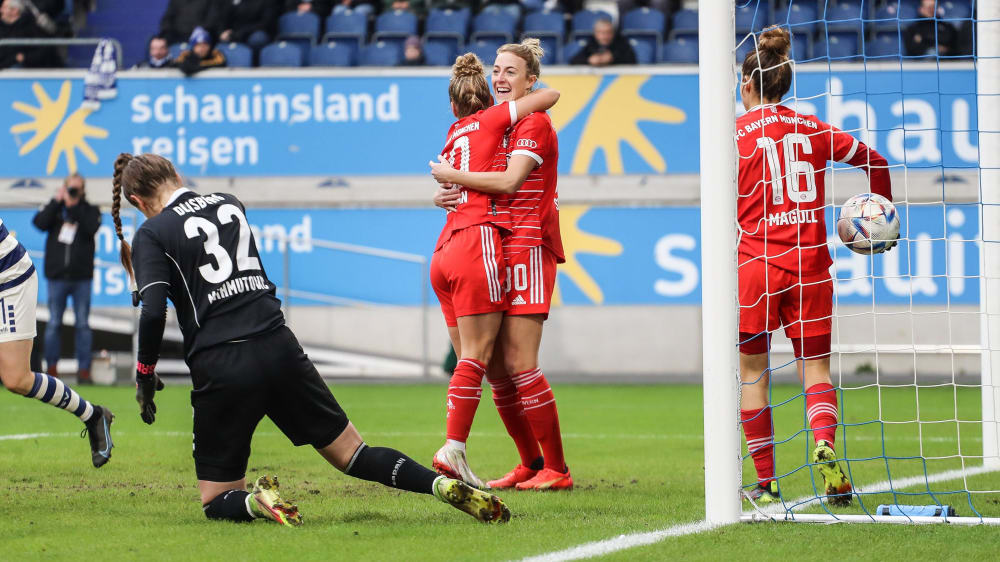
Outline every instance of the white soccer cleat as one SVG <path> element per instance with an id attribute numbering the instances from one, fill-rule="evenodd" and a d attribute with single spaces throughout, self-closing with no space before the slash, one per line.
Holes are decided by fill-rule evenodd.
<path id="1" fill-rule="evenodd" d="M 462 481 L 478 489 L 488 489 L 489 487 L 479 478 L 474 474 L 468 464 L 464 450 L 446 443 L 434 456 L 432 466 L 437 472 L 454 479 Z"/>

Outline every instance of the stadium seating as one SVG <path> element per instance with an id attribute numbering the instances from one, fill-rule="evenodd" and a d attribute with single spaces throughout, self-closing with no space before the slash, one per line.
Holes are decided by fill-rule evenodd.
<path id="1" fill-rule="evenodd" d="M 401 48 L 403 43 L 407 37 L 417 34 L 418 22 L 416 15 L 410 12 L 399 10 L 383 13 L 376 19 L 375 28 L 375 32 L 373 35 L 373 43 L 390 42 Z"/>
<path id="2" fill-rule="evenodd" d="M 696 64 L 698 61 L 698 43 L 696 38 L 692 40 L 689 36 L 680 36 L 663 44 L 660 57 L 660 62 L 669 63 L 675 63 Z"/>
<path id="3" fill-rule="evenodd" d="M 230 42 L 232 43 L 222 43 L 217 46 L 218 50 L 225 56 L 228 67 L 244 68 L 253 66 L 253 52 L 251 48 L 241 43 Z"/>
<path id="4" fill-rule="evenodd" d="M 449 66 L 453 64 L 456 57 L 456 51 L 450 43 L 444 42 L 440 43 L 428 42 L 424 44 L 424 51 L 425 63 L 429 66 Z"/>
<path id="5" fill-rule="evenodd" d="M 856 33 L 863 30 L 862 11 L 863 9 L 862 4 L 845 0 L 826 7 L 826 29 L 829 31 L 852 31 Z"/>
<path id="6" fill-rule="evenodd" d="M 938 2 L 939 17 L 946 20 L 967 19 L 971 17 L 972 13 L 972 9 L 970 4 L 970 0 L 947 0 Z M 949 22 L 957 26 L 963 24 L 959 21 L 954 21 Z"/>
<path id="7" fill-rule="evenodd" d="M 769 13 L 766 2 L 759 5 L 752 3 L 748 3 L 742 7 L 738 6 L 735 11 L 735 30 L 739 33 L 747 33 L 753 31 L 759 31 L 767 26 L 771 19 Z"/>
<path id="8" fill-rule="evenodd" d="M 496 51 L 504 42 L 493 40 L 478 40 L 468 45 L 466 50 L 472 52 L 478 56 L 485 66 L 491 67 L 496 57 Z"/>
<path id="9" fill-rule="evenodd" d="M 651 54 L 657 52 L 661 46 L 666 24 L 665 14 L 657 10 L 642 7 L 626 12 L 622 22 L 622 35 L 638 43 L 643 43 L 648 47 Z"/>
<path id="10" fill-rule="evenodd" d="M 562 62 L 565 64 L 569 64 L 572 59 L 579 51 L 585 47 L 587 43 L 586 39 L 576 39 L 578 40 L 573 40 L 564 45 L 562 52 Z"/>
<path id="11" fill-rule="evenodd" d="M 493 39 L 500 40 L 505 43 L 512 42 L 516 36 L 516 32 L 519 19 L 508 13 L 493 11 L 483 11 L 474 18 L 471 39 L 474 41 L 485 39 Z"/>
<path id="12" fill-rule="evenodd" d="M 346 10 L 340 13 L 331 15 L 326 21 L 326 32 L 322 40 L 326 42 L 333 40 L 340 42 L 347 40 L 353 41 L 357 49 L 366 43 L 367 35 L 368 21 L 367 16 L 363 12 L 351 10 Z"/>
<path id="13" fill-rule="evenodd" d="M 332 41 L 316 46 L 309 52 L 309 66 L 316 66 L 349 67 L 355 64 L 357 48 L 354 42 L 350 40 L 339 42 Z"/>
<path id="14" fill-rule="evenodd" d="M 611 20 L 611 16 L 605 12 L 592 10 L 582 10 L 575 13 L 572 18 L 570 39 L 587 38 L 593 36 L 593 28 L 596 21 L 600 19 Z"/>
<path id="15" fill-rule="evenodd" d="M 879 7 L 876 12 L 874 25 L 876 32 L 901 30 L 908 26 L 910 21 L 917 17 L 916 9 L 913 5 L 906 3 L 900 3 L 895 1 L 891 1 Z"/>
<path id="16" fill-rule="evenodd" d="M 260 54 L 260 61 L 259 65 L 262 67 L 299 67 L 303 65 L 304 60 L 303 51 L 298 45 L 284 41 L 280 41 L 268 45 L 261 49 Z"/>
<path id="17" fill-rule="evenodd" d="M 819 25 L 819 15 L 816 6 L 810 3 L 794 2 L 787 7 L 787 9 L 781 10 L 776 14 L 775 22 L 782 25 L 787 24 L 793 34 L 799 35 L 815 33 Z"/>
<path id="18" fill-rule="evenodd" d="M 671 29 L 669 38 L 674 39 L 682 35 L 687 37 L 696 36 L 698 29 L 698 12 L 695 10 L 682 9 L 673 14 L 671 18 Z"/>
<path id="19" fill-rule="evenodd" d="M 636 56 L 637 64 L 651 64 L 655 62 L 655 56 L 656 52 L 654 44 L 649 42 L 643 41 L 637 38 L 633 38 L 629 40 L 629 42 Z"/>
<path id="20" fill-rule="evenodd" d="M 402 57 L 400 45 L 394 42 L 377 41 L 362 49 L 360 57 L 360 64 L 364 66 L 398 66 Z"/>
<path id="21" fill-rule="evenodd" d="M 168 46 L 168 50 L 169 54 L 172 59 L 176 59 L 181 53 L 189 48 L 188 43 L 179 43 Z"/>
<path id="22" fill-rule="evenodd" d="M 737 64 L 742 64 L 745 59 L 746 55 L 754 49 L 756 44 L 753 37 L 750 37 L 746 35 L 738 35 L 736 38 L 736 60 Z"/>
<path id="23" fill-rule="evenodd" d="M 826 57 L 832 60 L 844 60 L 861 56 L 860 39 L 859 34 L 854 32 L 830 32 L 827 39 L 822 38 L 813 45 L 813 56 L 816 58 L 822 58 Z"/>
<path id="24" fill-rule="evenodd" d="M 306 59 L 311 48 L 318 40 L 320 31 L 320 18 L 315 13 L 309 12 L 300 13 L 291 12 L 281 15 L 278 21 L 278 31 L 275 40 L 297 45 L 301 50 L 303 59 Z"/>
<path id="25" fill-rule="evenodd" d="M 899 57 L 901 53 L 899 35 L 895 32 L 883 32 L 875 35 L 874 39 L 866 42 L 866 56 L 871 57 Z"/>
<path id="26" fill-rule="evenodd" d="M 452 50 L 456 51 L 464 47 L 465 39 L 468 35 L 469 17 L 468 12 L 453 10 L 432 10 L 425 21 L 425 39 L 428 43 L 441 44 L 449 44 Z"/>
<path id="27" fill-rule="evenodd" d="M 808 60 L 812 55 L 812 36 L 804 33 L 795 33 L 792 38 L 790 57 L 797 62 L 803 62 Z"/>
<path id="28" fill-rule="evenodd" d="M 561 51 L 565 36 L 565 21 L 561 13 L 553 11 L 543 11 L 526 14 L 524 21 L 522 37 L 535 37 L 539 39 L 546 53 L 545 62 L 562 61 Z"/>

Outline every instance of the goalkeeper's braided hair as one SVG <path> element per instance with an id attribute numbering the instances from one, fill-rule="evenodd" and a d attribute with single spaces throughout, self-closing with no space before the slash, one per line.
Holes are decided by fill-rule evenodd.
<path id="1" fill-rule="evenodd" d="M 791 44 L 791 36 L 787 29 L 773 26 L 761 32 L 757 40 L 756 48 L 747 54 L 742 66 L 743 82 L 749 81 L 751 88 L 761 96 L 761 101 L 779 101 L 789 89 L 791 85 L 793 71 L 788 55 Z"/>

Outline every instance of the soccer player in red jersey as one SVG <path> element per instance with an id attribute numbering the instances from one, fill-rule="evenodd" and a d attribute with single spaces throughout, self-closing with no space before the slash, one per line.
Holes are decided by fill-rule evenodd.
<path id="1" fill-rule="evenodd" d="M 494 350 L 495 342 L 507 305 L 503 289 L 506 270 L 500 233 L 511 230 L 509 203 L 500 197 L 459 186 L 459 200 L 453 211 L 449 213 L 432 258 L 430 270 L 432 285 L 439 299 L 456 353 L 459 358 L 450 382 L 447 399 L 446 443 L 434 456 L 433 465 L 439 472 L 481 488 L 486 486 L 470 469 L 466 455 L 466 443 L 481 394 L 481 384 Z M 543 89 L 516 101 L 510 100 L 494 106 L 482 63 L 474 54 L 468 53 L 457 58 L 452 70 L 449 92 L 453 112 L 458 119 L 450 128 L 441 158 L 462 171 L 486 171 L 492 165 L 496 150 L 506 130 L 525 117 L 550 108 L 558 99 L 559 93 L 551 89 Z"/>
<path id="2" fill-rule="evenodd" d="M 802 115 L 779 103 L 792 84 L 792 64 L 788 57 L 791 36 L 785 29 L 771 28 L 760 34 L 758 46 L 746 56 L 742 69 L 741 96 L 746 113 L 736 121 L 736 139 L 740 155 L 738 177 L 738 220 L 740 231 L 738 258 L 740 368 L 742 384 L 741 418 L 747 445 L 758 475 L 758 485 L 747 495 L 758 503 L 780 501 L 775 475 L 772 419 L 768 396 L 770 332 L 783 326 L 793 345 L 805 393 L 807 418 L 816 443 L 812 458 L 825 479 L 825 491 L 831 504 L 848 505 L 851 500 L 851 485 L 838 463 L 833 449 L 838 417 L 837 395 L 830 378 L 830 360 L 833 283 L 829 269 L 833 263 L 827 245 L 827 232 L 824 216 L 825 196 L 824 173 L 829 161 L 844 162 L 867 172 L 871 191 L 891 199 L 891 186 L 886 159 L 850 135 L 810 115 Z"/>
<path id="3" fill-rule="evenodd" d="M 478 173 L 456 170 L 446 162 L 432 166 L 432 173 L 439 182 L 464 185 L 487 193 L 506 194 L 512 230 L 503 240 L 504 257 L 507 262 L 506 302 L 508 306 L 501 327 L 497 353 L 503 362 L 491 365 L 488 377 L 499 413 L 519 452 L 521 463 L 503 477 L 488 483 L 491 487 L 546 490 L 571 489 L 573 482 L 564 458 L 557 408 L 551 388 L 538 365 L 538 354 L 544 322 L 547 318 L 555 281 L 556 265 L 565 261 L 559 228 L 557 183 L 558 139 L 547 113 L 537 112 L 523 119 L 513 127 L 500 146 L 494 171 Z M 505 44 L 498 51 L 492 74 L 493 93 L 498 100 L 515 100 L 531 91 L 540 74 L 540 59 L 544 53 L 537 39 L 525 39 L 521 44 Z"/>

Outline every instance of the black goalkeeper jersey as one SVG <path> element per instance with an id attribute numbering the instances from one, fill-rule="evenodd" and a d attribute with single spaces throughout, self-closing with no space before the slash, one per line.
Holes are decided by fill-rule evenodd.
<path id="1" fill-rule="evenodd" d="M 257 246 L 246 218 L 244 205 L 231 194 L 200 195 L 181 187 L 159 214 L 147 220 L 137 231 L 133 239 L 132 256 L 136 282 L 140 297 L 153 286 L 166 285 L 168 297 L 174 305 L 184 340 L 185 357 L 189 359 L 199 351 L 224 342 L 248 338 L 285 325 L 274 285 L 268 279 L 260 261 Z"/>

